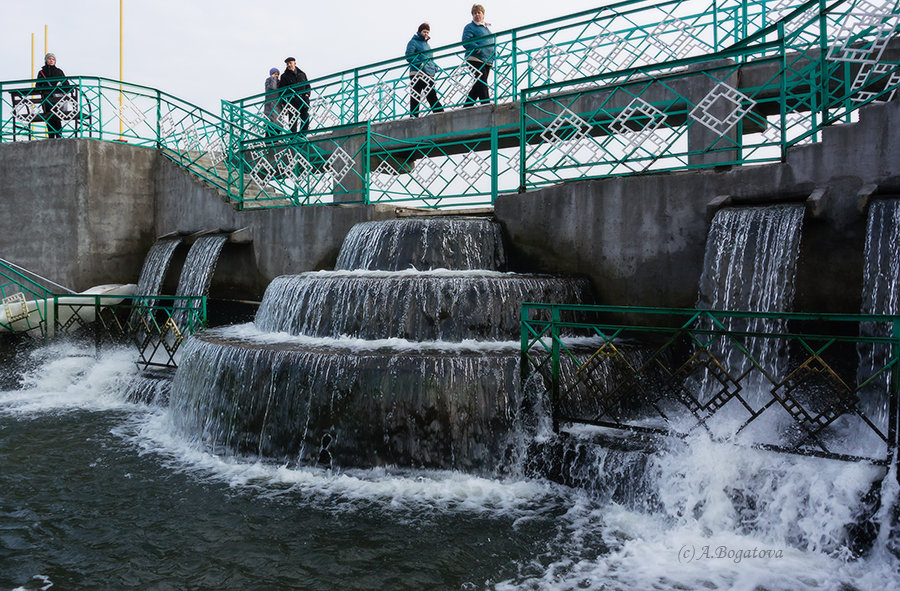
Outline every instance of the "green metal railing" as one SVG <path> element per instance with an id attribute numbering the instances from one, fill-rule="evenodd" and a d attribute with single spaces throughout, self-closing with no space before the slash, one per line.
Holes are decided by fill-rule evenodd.
<path id="1" fill-rule="evenodd" d="M 538 378 L 550 395 L 555 429 L 562 423 L 582 423 L 609 428 L 682 436 L 703 430 L 716 437 L 781 451 L 843 459 L 863 459 L 884 463 L 897 447 L 900 391 L 900 316 L 771 313 L 599 306 L 523 304 L 521 315 L 521 348 L 523 373 Z"/>
<path id="2" fill-rule="evenodd" d="M 98 346 L 104 341 L 136 346 L 139 356 L 138 365 L 172 367 L 177 365 L 176 355 L 185 337 L 207 327 L 207 300 L 205 296 L 178 296 L 114 295 L 54 293 L 6 262 L 0 262 L 0 332 L 18 333 L 44 341 L 62 335 L 93 338 Z"/>
<path id="3" fill-rule="evenodd" d="M 489 81 L 491 101 L 496 104 L 514 101 L 522 89 L 591 76 L 636 66 L 660 63 L 718 52 L 775 22 L 803 3 L 795 0 L 712 0 L 704 3 L 693 0 L 628 0 L 494 34 L 490 37 L 495 47 L 495 60 Z M 311 126 L 327 128 L 366 121 L 376 122 L 394 120 L 408 116 L 413 73 L 406 58 L 401 57 L 313 79 L 309 85 Z M 435 48 L 424 59 L 431 58 L 435 66 L 434 87 L 443 105 L 450 108 L 464 105 L 476 74 L 465 60 L 465 49 L 460 42 Z M 284 106 L 299 98 L 295 89 L 287 88 L 268 94 L 260 94 L 233 101 L 238 109 L 229 113 L 238 118 L 231 121 L 241 128 L 242 111 L 263 117 L 267 106 Z M 277 118 L 283 127 L 288 127 L 298 115 L 291 108 Z M 441 33 L 442 38 L 457 36 L 462 29 Z M 401 50 L 407 40 L 400 39 L 397 47 Z"/>
<path id="4" fill-rule="evenodd" d="M 167 156 L 189 171 L 219 188 L 228 191 L 226 161 L 233 136 L 248 137 L 249 132 L 236 133 L 223 119 L 196 106 L 156 89 L 97 77 L 74 76 L 48 83 L 60 83 L 51 91 L 43 92 L 33 86 L 35 80 L 0 81 L 0 142 L 28 141 L 47 137 L 52 123 L 62 137 L 92 138 L 160 149 Z"/>
<path id="5" fill-rule="evenodd" d="M 684 2 L 625 2 L 497 35 L 500 55 L 518 56 L 498 65 L 494 84 L 509 90 L 494 95 L 496 101 L 520 97 L 505 124 L 416 137 L 387 126 L 374 127 L 369 123 L 404 116 L 406 62 L 386 62 L 329 77 L 318 98 L 333 116 L 313 116 L 314 127 L 306 133 L 286 133 L 284 121 L 264 116 L 264 102 L 292 98 L 285 94 L 222 103 L 222 118 L 154 89 L 97 78 L 73 77 L 58 91 L 65 96 L 33 94 L 32 81 L 0 82 L 0 141 L 28 140 L 47 135 L 46 109 L 60 117 L 63 136 L 86 137 L 156 147 L 169 158 L 225 193 L 238 209 L 343 203 L 391 203 L 436 208 L 492 204 L 498 196 L 577 179 L 781 161 L 792 146 L 819 141 L 825 126 L 854 120 L 862 106 L 895 98 L 900 82 L 900 11 L 897 0 L 810 0 L 806 2 L 715 2 L 699 12 Z M 459 62 L 459 45 L 434 50 Z M 384 100 L 392 105 L 374 110 L 359 102 Z"/>
<path id="6" fill-rule="evenodd" d="M 533 188 L 574 178 L 595 178 L 652 171 L 683 170 L 710 166 L 739 165 L 783 160 L 789 147 L 818 140 L 824 126 L 851 120 L 861 106 L 894 98 L 900 85 L 900 46 L 895 42 L 900 18 L 896 3 L 885 3 L 882 12 L 857 13 L 858 2 L 838 2 L 816 11 L 798 9 L 792 17 L 778 23 L 773 32 L 767 29 L 733 48 L 708 57 L 674 61 L 661 66 L 635 68 L 580 81 L 576 84 L 560 84 L 525 90 L 522 94 L 522 187 Z"/>
<path id="7" fill-rule="evenodd" d="M 303 205 L 367 203 L 367 174 L 369 162 L 369 130 L 367 126 L 344 126 L 304 134 L 300 133 L 268 137 L 238 142 L 236 156 L 229 159 L 229 186 L 239 208 L 260 207 L 282 207 Z"/>

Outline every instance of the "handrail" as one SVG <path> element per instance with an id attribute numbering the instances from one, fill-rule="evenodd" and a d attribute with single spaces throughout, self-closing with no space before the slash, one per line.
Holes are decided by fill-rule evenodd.
<path id="1" fill-rule="evenodd" d="M 48 284 L 61 289 L 67 293 L 74 294 L 75 291 L 52 281 L 42 276 L 3 258 L 0 258 L 0 264 L 12 270 L 20 272 L 24 278 L 30 275 Z M 41 284 L 35 282 L 36 286 Z"/>
<path id="2" fill-rule="evenodd" d="M 699 430 L 719 438 L 713 426 L 720 415 L 732 423 L 728 431 L 730 439 L 766 449 L 837 459 L 885 464 L 898 447 L 900 398 L 900 315 L 789 313 L 525 303 L 521 310 L 521 350 L 523 370 L 543 383 L 549 393 L 555 429 L 564 421 L 684 437 Z M 762 428 L 765 438 L 747 435 L 755 424 L 781 420 L 779 429 Z M 859 356 L 859 365 L 848 363 L 848 356 Z"/>
<path id="3" fill-rule="evenodd" d="M 657 63 L 684 56 L 714 53 L 747 37 L 761 28 L 770 29 L 770 13 L 779 19 L 799 5 L 806 7 L 818 1 L 784 2 L 769 0 L 713 1 L 704 7 L 681 0 L 650 1 L 646 0 L 626 0 L 618 3 L 491 34 L 497 48 L 494 67 L 492 102 L 496 104 L 515 100 L 519 89 L 541 85 L 552 78 L 579 79 L 591 73 L 584 69 L 621 69 L 624 64 L 606 60 L 613 57 Z M 314 94 L 308 107 L 312 110 L 312 126 L 329 127 L 366 120 L 385 121 L 401 118 L 409 114 L 405 105 L 410 69 L 405 55 L 311 79 L 307 84 Z M 431 49 L 430 55 L 438 66 L 433 83 L 445 107 L 463 106 L 467 101 L 463 90 L 473 82 L 460 57 L 466 52 L 460 42 Z M 262 93 L 230 101 L 237 107 L 255 112 L 271 101 L 298 101 L 291 87 L 270 93 Z M 565 30 L 571 32 L 575 38 L 559 38 Z M 722 36 L 718 33 L 723 29 L 734 33 Z M 619 28 L 608 29 L 618 18 Z"/>
<path id="4" fill-rule="evenodd" d="M 900 87 L 900 51 L 897 0 L 877 14 L 858 11 L 880 9 L 865 0 L 808 0 L 777 7 L 781 21 L 768 25 L 770 2 L 748 3 L 761 10 L 738 42 L 716 53 L 703 53 L 657 63 L 636 61 L 632 54 L 610 71 L 517 89 L 517 125 L 500 115 L 492 127 L 462 129 L 412 139 L 394 138 L 371 123 L 405 113 L 405 95 L 395 78 L 386 77 L 358 103 L 360 67 L 329 91 L 328 97 L 354 97 L 351 103 L 313 101 L 313 118 L 324 113 L 331 117 L 331 126 L 321 120 L 304 134 L 285 133 L 289 123 L 224 100 L 221 117 L 149 87 L 94 77 L 69 77 L 76 94 L 70 98 L 63 134 L 153 146 L 182 167 L 224 192 L 237 208 L 353 203 L 398 202 L 436 208 L 493 204 L 497 196 L 577 179 L 781 161 L 791 146 L 819 141 L 822 128 L 834 122 L 849 121 L 862 106 L 892 98 Z M 31 81 L 0 82 L 0 141 L 40 138 L 50 112 L 65 101 L 49 97 L 9 115 L 10 91 L 30 90 Z M 558 41 L 539 28 L 522 27 L 506 49 L 549 59 L 552 50 L 524 45 L 528 30 L 546 43 Z M 433 51 L 458 60 L 459 44 Z M 289 87 L 272 96 L 290 102 L 295 91 Z M 373 103 L 384 100 L 385 112 L 374 118 Z M 631 23 L 629 31 L 641 31 L 643 41 L 652 31 Z M 651 8 L 682 6 L 681 0 L 668 0 Z M 642 2 L 627 1 L 615 5 L 636 10 Z M 576 14 L 581 20 L 598 10 Z M 730 104 L 734 112 L 716 114 Z M 572 16 L 545 22 L 572 21 Z"/>

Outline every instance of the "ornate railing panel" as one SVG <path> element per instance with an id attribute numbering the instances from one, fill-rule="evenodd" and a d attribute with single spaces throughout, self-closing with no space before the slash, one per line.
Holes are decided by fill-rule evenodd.
<path id="1" fill-rule="evenodd" d="M 58 117 L 61 137 L 91 138 L 157 148 L 180 165 L 219 188 L 228 189 L 225 162 L 235 130 L 220 117 L 187 102 L 152 88 L 96 77 L 71 76 L 65 79 L 52 93 L 38 92 L 33 86 L 34 80 L 0 82 L 0 142 L 25 141 L 47 138 L 49 121 L 52 116 Z M 236 135 L 249 137 L 252 131 L 243 131 Z"/>
<path id="2" fill-rule="evenodd" d="M 565 422 L 584 423 L 608 428 L 686 436 L 703 431 L 716 438 L 788 452 L 836 458 L 884 462 L 897 447 L 900 376 L 900 316 L 784 314 L 596 306 L 525 304 L 522 308 L 522 351 L 524 372 L 541 377 L 550 394 L 555 426 Z M 858 350 L 877 351 L 880 357 L 870 371 L 860 372 Z M 762 361 L 759 347 L 770 347 L 782 353 L 772 361 Z M 764 329 L 747 330 L 751 320 L 763 320 Z M 589 333 L 591 338 L 567 336 L 580 331 Z M 765 320 L 776 321 L 765 327 Z"/>
<path id="3" fill-rule="evenodd" d="M 490 79 L 492 103 L 497 104 L 514 101 L 520 91 L 526 88 L 592 76 L 623 69 L 713 53 L 729 47 L 782 18 L 804 2 L 788 0 L 715 0 L 699 3 L 693 0 L 630 0 L 494 34 L 495 60 Z M 329 127 L 366 121 L 387 121 L 409 116 L 410 68 L 405 56 L 310 80 L 311 127 Z M 436 67 L 434 86 L 443 105 L 452 108 L 464 105 L 476 75 L 465 61 L 461 42 L 435 48 L 431 54 Z M 266 103 L 288 105 L 293 89 L 283 89 L 276 93 L 255 95 L 234 101 L 238 109 L 263 117 Z M 456 31 L 441 33 L 443 38 L 455 36 Z M 242 118 L 238 112 L 232 110 L 231 115 Z"/>
<path id="4" fill-rule="evenodd" d="M 62 120 L 62 136 L 86 137 L 158 147 L 165 155 L 229 196 L 239 208 L 352 203 L 398 202 L 435 208 L 491 204 L 497 196 L 577 179 L 780 161 L 791 146 L 818 141 L 825 126 L 854 120 L 863 105 L 894 99 L 900 86 L 899 0 L 811 0 L 807 2 L 713 2 L 706 10 L 680 0 L 665 2 L 630 1 L 496 35 L 498 58 L 493 78 L 495 102 L 518 97 L 518 131 L 513 130 L 510 118 L 498 115 L 494 126 L 412 138 L 410 129 L 390 131 L 346 124 L 358 121 L 386 121 L 405 116 L 410 79 L 405 59 L 384 62 L 312 82 L 311 131 L 295 134 L 286 131 L 297 124 L 297 88 L 222 104 L 223 119 L 154 89 L 99 78 L 71 77 L 57 95 L 34 94 L 33 81 L 0 82 L 0 141 L 21 141 L 47 136 L 47 110 Z M 435 49 L 438 85 L 445 105 L 461 104 L 473 80 L 457 45 Z"/>
<path id="5" fill-rule="evenodd" d="M 242 141 L 237 156 L 229 160 L 229 184 L 232 198 L 238 201 L 240 208 L 281 207 L 307 205 L 365 203 L 367 199 L 369 128 L 364 125 L 339 127 L 302 134 L 289 134 Z"/>
<path id="6" fill-rule="evenodd" d="M 519 172 L 517 141 L 518 128 L 502 128 L 472 129 L 466 138 L 459 133 L 420 137 L 410 140 L 397 139 L 374 133 L 370 137 L 369 203 L 402 203 L 409 206 L 432 208 L 467 207 L 493 204 L 500 190 L 514 191 L 518 184 Z"/>
<path id="7" fill-rule="evenodd" d="M 523 92 L 522 141 L 523 187 L 532 188 L 576 178 L 594 178 L 651 171 L 678 170 L 725 165 L 739 165 L 782 160 L 790 146 L 818 140 L 823 126 L 851 119 L 861 105 L 893 99 L 900 84 L 900 46 L 895 42 L 900 16 L 895 3 L 839 2 L 820 13 L 797 10 L 790 19 L 778 23 L 774 37 L 767 30 L 733 48 L 707 57 L 673 61 L 660 66 L 640 67 L 569 83 L 529 89 Z"/>

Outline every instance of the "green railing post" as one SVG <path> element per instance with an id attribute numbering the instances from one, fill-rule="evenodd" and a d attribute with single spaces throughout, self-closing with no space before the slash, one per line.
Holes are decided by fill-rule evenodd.
<path id="1" fill-rule="evenodd" d="M 559 308 L 554 305 L 551 309 L 551 391 L 552 426 L 554 432 L 559 433 L 560 375 L 560 358 L 559 325 L 560 317 Z"/>
<path id="2" fill-rule="evenodd" d="M 498 152 L 498 128 L 495 126 L 491 128 L 491 136 L 490 140 L 491 144 L 491 205 L 493 206 L 496 201 L 498 195 L 499 179 Z"/>
<path id="3" fill-rule="evenodd" d="M 352 123 L 359 123 L 359 69 L 357 68 L 353 70 L 354 78 L 353 85 L 353 116 Z"/>
<path id="4" fill-rule="evenodd" d="M 713 49 L 715 52 L 719 51 L 719 43 L 718 39 L 719 33 L 718 29 L 719 25 L 719 15 L 718 0 L 713 0 Z"/>
<path id="5" fill-rule="evenodd" d="M 518 192 L 523 194 L 526 190 L 526 139 L 526 90 L 520 91 L 519 126 L 519 183 Z"/>
<path id="6" fill-rule="evenodd" d="M 54 294 L 52 298 L 53 302 L 53 312 L 52 335 L 51 332 L 51 324 L 49 321 L 49 316 L 46 312 L 46 299 L 45 302 L 45 322 L 47 338 L 49 339 L 51 336 L 55 336 L 59 318 L 59 305 L 58 296 Z"/>
<path id="7" fill-rule="evenodd" d="M 779 99 L 780 121 L 780 143 L 781 161 L 786 163 L 787 157 L 787 85 L 786 81 L 787 73 L 787 65 L 786 48 L 783 23 L 779 23 L 778 30 L 781 57 L 780 67 L 781 71 L 780 80 L 780 95 Z"/>
<path id="8" fill-rule="evenodd" d="M 98 328 L 97 324 L 100 323 L 100 315 L 101 311 L 100 306 L 100 300 L 101 296 L 97 295 L 94 298 L 94 312 L 95 314 L 94 319 L 95 326 L 93 327 L 94 331 L 95 356 L 99 357 L 101 349 L 101 332 Z"/>
<path id="9" fill-rule="evenodd" d="M 162 147 L 161 113 L 161 106 L 162 100 L 161 93 L 158 89 L 156 92 L 156 127 L 157 145 L 157 149 L 161 149 Z"/>
<path id="10" fill-rule="evenodd" d="M 512 85 L 511 92 L 511 98 L 514 99 L 519 89 L 518 70 L 518 56 L 519 56 L 517 48 L 517 31 L 513 29 L 511 37 L 511 53 L 512 57 L 511 70 Z"/>
<path id="11" fill-rule="evenodd" d="M 889 400 L 888 437 L 888 457 L 894 454 L 900 445 L 900 441 L 898 441 L 898 422 L 900 422 L 900 388 L 900 320 L 894 320 L 892 324 L 891 364 L 892 362 Z"/>
<path id="12" fill-rule="evenodd" d="M 371 122 L 367 122 L 364 141 L 364 148 L 363 160 L 364 168 L 363 172 L 364 183 L 363 192 L 364 190 L 363 200 L 365 204 L 370 204 L 370 192 L 371 170 Z"/>

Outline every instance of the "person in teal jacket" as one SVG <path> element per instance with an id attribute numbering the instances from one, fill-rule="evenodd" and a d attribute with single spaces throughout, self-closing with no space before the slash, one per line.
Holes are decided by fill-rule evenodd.
<path id="1" fill-rule="evenodd" d="M 434 112 L 442 112 L 443 108 L 436 95 L 434 80 L 437 68 L 431 55 L 431 48 L 428 42 L 430 35 L 430 24 L 423 23 L 418 26 L 417 32 L 408 43 L 405 54 L 410 66 L 410 112 L 413 117 L 417 117 L 420 103 L 427 99 Z"/>
<path id="2" fill-rule="evenodd" d="M 466 61 L 477 70 L 478 75 L 468 95 L 466 106 L 471 106 L 477 103 L 487 103 L 489 99 L 489 89 L 487 83 L 488 75 L 494 60 L 494 40 L 488 27 L 484 20 L 485 10 L 481 4 L 474 4 L 471 10 L 473 21 L 465 26 L 462 37 L 462 42 L 466 52 Z"/>

